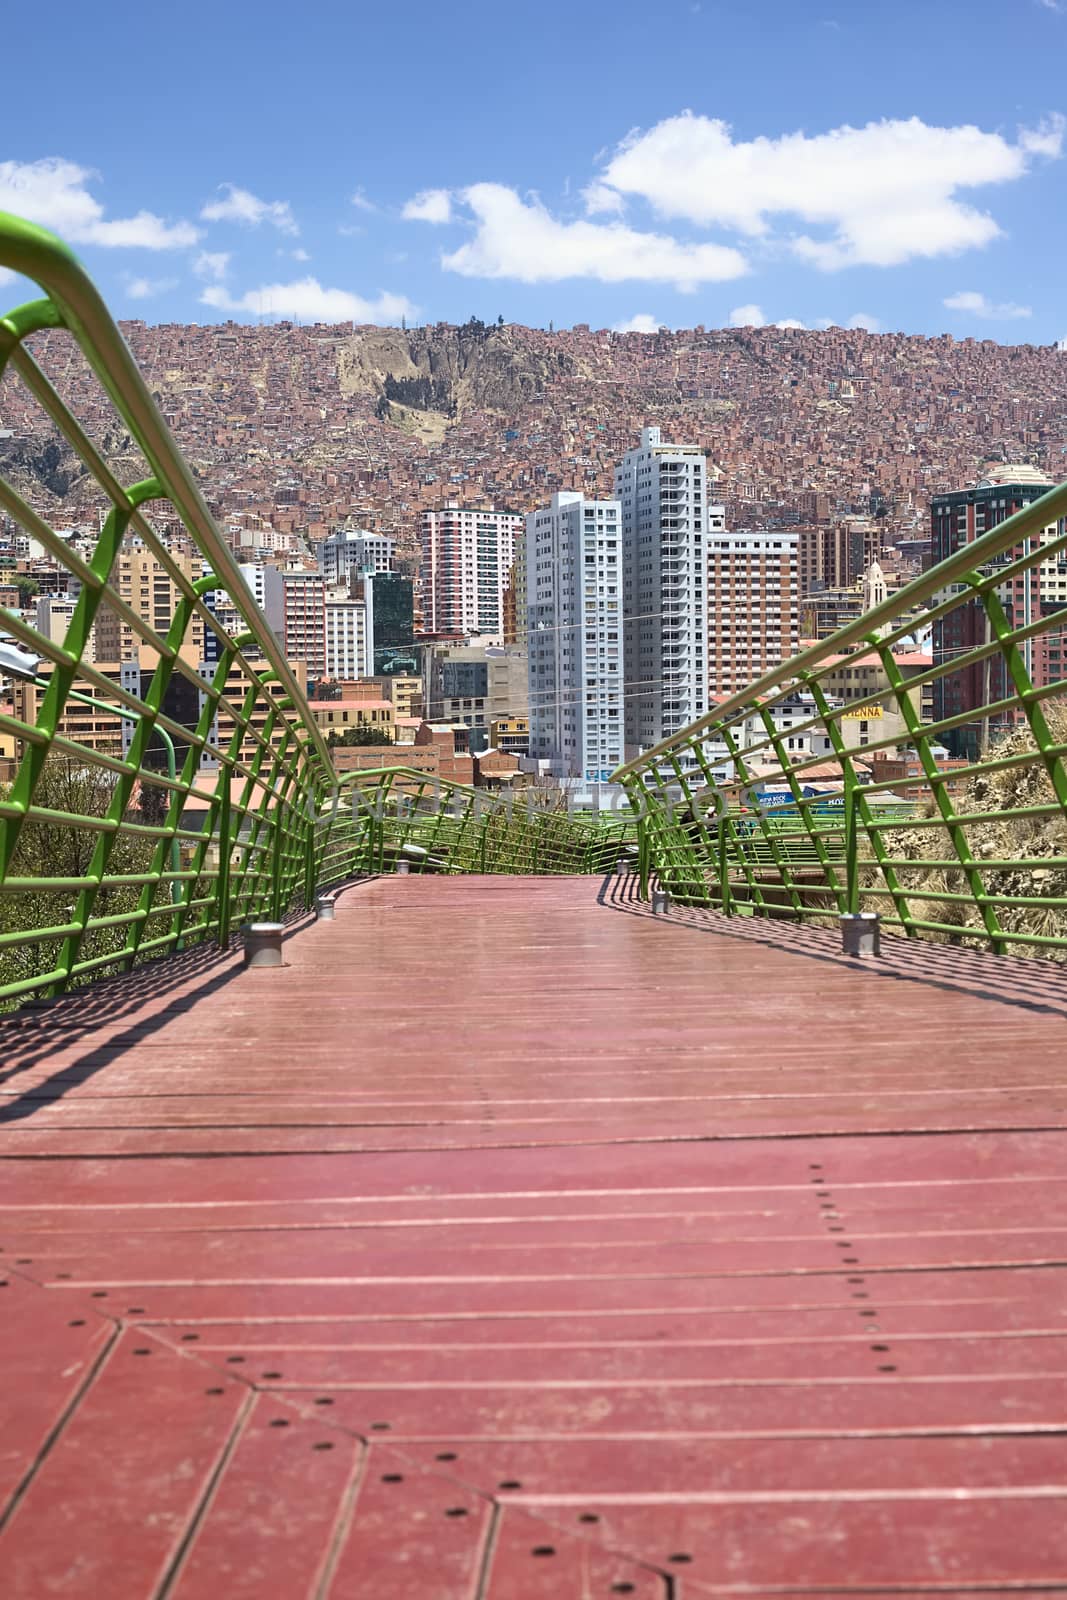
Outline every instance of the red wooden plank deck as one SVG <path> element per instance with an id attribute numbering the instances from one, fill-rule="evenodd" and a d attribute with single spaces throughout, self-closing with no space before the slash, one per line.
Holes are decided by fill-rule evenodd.
<path id="1" fill-rule="evenodd" d="M 235 959 L 196 952 L 0 1025 L 0 1361 L 0 1594 L 123 1600 L 604 1600 L 739 1596 L 1067 1593 L 1067 985 L 1056 967 L 892 941 L 880 964 L 846 962 L 830 933 L 680 912 L 654 920 L 611 881 L 405 878 L 361 886 L 340 899 L 337 921 L 294 930 L 284 971 L 243 973 Z"/>

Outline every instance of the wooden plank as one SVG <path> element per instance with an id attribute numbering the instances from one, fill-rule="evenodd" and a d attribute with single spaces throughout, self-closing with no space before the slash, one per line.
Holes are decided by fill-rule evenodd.
<path id="1" fill-rule="evenodd" d="M 790 1436 L 964 1432 L 977 1434 L 1026 1429 L 1067 1430 L 1067 1386 L 1044 1377 L 916 1379 L 899 1375 L 814 1382 L 799 1368 L 793 1382 L 680 1381 L 670 1386 L 650 1381 L 612 1384 L 596 1381 L 565 1387 L 552 1381 L 397 1388 L 319 1386 L 314 1392 L 331 1396 L 336 1417 L 359 1433 L 379 1426 L 394 1438 L 452 1441 L 465 1438 L 606 1436 L 614 1438 L 703 1434 L 717 1436 Z"/>
<path id="2" fill-rule="evenodd" d="M 841 1490 L 832 1496 L 798 1495 L 777 1501 L 766 1494 L 735 1502 L 715 1495 L 643 1504 L 634 1496 L 619 1504 L 589 1500 L 583 1512 L 598 1521 L 582 1525 L 609 1549 L 640 1549 L 645 1560 L 681 1574 L 685 1593 L 747 1592 L 749 1586 L 799 1591 L 865 1593 L 869 1587 L 904 1588 L 973 1587 L 1010 1583 L 1022 1588 L 1067 1583 L 1067 1495 L 1063 1492 L 953 1496 L 933 1493 L 914 1496 L 849 1495 Z M 543 1506 L 538 1513 L 553 1522 L 556 1515 Z"/>
<path id="3" fill-rule="evenodd" d="M 614 1596 L 630 1595 L 631 1600 L 670 1600 L 668 1577 L 619 1554 L 601 1549 L 594 1542 L 509 1506 L 503 1512 L 496 1530 L 484 1592 L 485 1600 L 610 1600 Z"/>
<path id="4" fill-rule="evenodd" d="M 363 1463 L 364 1446 L 358 1441 L 273 1398 L 257 1397 L 212 1496 L 208 1514 L 200 1524 L 169 1594 L 178 1600 L 286 1600 L 304 1600 L 315 1593 L 317 1582 L 324 1574 L 335 1536 L 346 1515 L 346 1492 L 353 1487 Z"/>
<path id="5" fill-rule="evenodd" d="M 97 1314 L 68 1306 L 22 1276 L 22 1269 L 0 1269 L 0 1371 L 3 1387 L 3 1424 L 0 1428 L 0 1525 L 16 1489 L 25 1484 L 39 1463 L 53 1434 L 57 1432 L 115 1333 L 114 1325 Z"/>
<path id="6" fill-rule="evenodd" d="M 88 1391 L 41 1462 L 33 1480 L 0 1537 L 0 1576 L 4 1593 L 26 1600 L 57 1594 L 67 1600 L 97 1600 L 104 1594 L 134 1598 L 153 1596 L 174 1561 L 234 1433 L 250 1391 L 171 1351 L 141 1329 L 123 1333 Z"/>
<path id="7" fill-rule="evenodd" d="M 338 1600 L 368 1591 L 405 1600 L 478 1600 L 494 1512 L 490 1501 L 438 1475 L 409 1469 L 389 1452 L 371 1449 L 349 1525 L 331 1571 L 328 1593 Z"/>

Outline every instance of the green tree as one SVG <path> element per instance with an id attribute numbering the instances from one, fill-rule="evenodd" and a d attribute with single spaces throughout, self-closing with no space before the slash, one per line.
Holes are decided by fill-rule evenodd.
<path id="1" fill-rule="evenodd" d="M 141 781 L 138 798 L 138 808 L 142 822 L 152 826 L 162 826 L 166 820 L 171 796 L 171 791 L 155 784 Z"/>
<path id="2" fill-rule="evenodd" d="M 388 729 L 367 725 L 358 725 L 339 732 L 331 731 L 327 739 L 328 748 L 339 747 L 391 745 L 393 741 Z"/>
<path id="3" fill-rule="evenodd" d="M 22 575 L 15 578 L 15 584 L 18 590 L 20 607 L 25 608 L 29 605 L 30 601 L 38 596 L 41 589 L 37 580 L 27 575 Z"/>
<path id="4" fill-rule="evenodd" d="M 27 879 L 54 878 L 77 879 L 86 876 L 100 834 L 90 828 L 32 818 L 22 827 L 8 877 Z M 114 776 L 103 769 L 81 764 L 66 756 L 52 756 L 47 761 L 34 794 L 34 806 L 74 817 L 101 817 L 106 814 L 113 794 Z M 79 891 L 74 887 L 29 889 L 8 891 L 0 899 L 0 933 L 27 933 L 68 923 Z M 61 938 L 0 946 L 0 985 L 22 981 L 53 969 L 60 951 Z M 152 841 L 120 831 L 114 842 L 107 868 L 109 876 L 145 872 L 151 864 Z M 120 884 L 99 889 L 92 912 L 94 919 L 135 910 L 141 891 L 141 884 Z M 91 930 L 83 939 L 78 959 L 86 959 L 122 949 L 130 928 L 123 926 Z M 157 887 L 157 893 L 166 894 L 166 885 Z"/>

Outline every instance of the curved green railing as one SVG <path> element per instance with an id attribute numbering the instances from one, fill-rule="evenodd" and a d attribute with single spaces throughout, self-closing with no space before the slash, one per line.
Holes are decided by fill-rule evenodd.
<path id="1" fill-rule="evenodd" d="M 6 409 L 12 385 L 22 384 L 21 404 L 41 412 L 95 485 L 100 531 L 77 542 L 59 534 L 32 501 L 34 488 L 0 476 L 0 514 L 53 560 L 71 611 L 62 640 L 28 622 L 14 606 L 0 611 L 0 673 L 10 680 L 12 699 L 0 714 L 0 732 L 10 744 L 13 777 L 0 802 L 0 1001 L 38 990 L 53 994 L 79 978 L 214 935 L 223 944 L 241 919 L 283 916 L 298 894 L 309 904 L 315 882 L 316 816 L 334 781 L 330 757 L 291 670 L 259 612 L 114 323 L 85 273 L 58 239 L 31 225 L 3 215 L 0 219 L 0 264 L 37 281 L 45 294 L 0 320 L 0 372 Z M 174 602 L 165 618 L 125 598 L 115 580 L 118 561 L 134 540 L 157 564 Z M 133 482 L 120 480 L 85 425 L 87 384 L 98 383 L 127 455 L 134 449 L 143 463 Z M 63 398 L 34 356 L 34 334 L 65 329 L 80 353 L 70 399 Z M 138 664 L 131 681 L 94 660 L 97 629 L 105 620 L 129 630 Z M 227 590 L 248 628 L 234 637 L 221 627 L 205 598 L 218 587 Z M 183 679 L 197 711 L 180 721 L 171 708 Z M 212 666 L 192 657 L 193 639 L 211 639 Z"/>
<path id="2" fill-rule="evenodd" d="M 0 606 L 0 677 L 10 695 L 0 712 L 0 950 L 0 1007 L 208 939 L 225 946 L 240 922 L 281 919 L 330 885 L 371 870 L 588 871 L 630 832 L 553 812 L 524 812 L 460 786 L 388 771 L 341 785 L 298 681 L 252 597 L 114 322 L 86 274 L 62 242 L 40 228 L 0 213 L 0 264 L 37 282 L 44 295 L 0 318 L 0 415 L 30 409 L 72 453 L 92 490 L 95 526 L 80 538 L 61 535 L 39 503 L 45 496 L 28 472 L 0 474 L 0 539 L 23 535 L 52 560 L 70 614 L 62 633 L 29 622 L 18 605 Z M 122 589 L 121 560 L 133 547 L 146 552 L 170 598 L 165 614 Z M 35 357 L 36 334 L 69 334 L 72 358 L 63 395 Z M 98 658 L 95 646 L 104 626 L 127 629 L 127 666 Z M 230 633 L 207 602 L 215 590 L 225 591 L 244 624 Z M 107 443 L 117 437 L 124 463 L 135 454 L 138 466 L 117 473 Z M 99 444 L 90 433 L 106 411 L 109 437 Z M 93 383 L 101 406 L 86 404 Z"/>
<path id="3" fill-rule="evenodd" d="M 627 808 L 620 813 L 585 813 L 566 810 L 559 792 L 528 789 L 503 794 L 437 778 L 407 768 L 382 768 L 342 777 L 335 806 L 342 820 L 333 826 L 357 830 L 362 861 L 368 871 L 403 870 L 421 872 L 541 875 L 602 873 L 615 867 L 621 858 L 636 857 L 638 844 L 637 822 Z"/>
<path id="4" fill-rule="evenodd" d="M 906 933 L 1062 954 L 1067 948 L 1067 734 L 1063 711 L 1067 581 L 1067 485 L 1056 489 L 835 635 L 721 704 L 711 715 L 617 773 L 633 807 L 626 817 L 581 816 L 539 792 L 498 795 L 394 767 L 338 779 L 297 679 L 252 598 L 114 323 L 85 273 L 59 240 L 32 225 L 0 215 L 0 264 L 37 281 L 44 295 L 0 319 L 0 403 L 16 384 L 93 483 L 99 523 L 78 539 L 53 527 L 28 474 L 0 476 L 0 532 L 22 533 L 53 560 L 69 610 L 62 638 L 29 622 L 17 605 L 0 606 L 0 675 L 12 692 L 0 714 L 0 918 L 0 1005 L 211 938 L 225 946 L 239 923 L 308 908 L 323 889 L 366 871 L 595 873 L 638 846 L 642 884 L 653 874 L 681 901 L 762 915 L 826 919 L 870 909 Z M 133 544 L 150 556 L 174 599 L 164 616 L 121 593 L 120 563 Z M 965 645 L 937 650 L 930 666 L 904 671 L 901 644 L 955 616 Z M 66 400 L 35 357 L 36 334 L 66 334 L 77 359 Z M 128 463 L 120 476 L 91 434 L 85 384 L 98 384 Z M 900 803 L 898 776 L 881 777 L 871 758 L 908 748 L 919 802 Z M 103 620 L 126 630 L 137 669 L 94 658 Z M 878 669 L 862 721 L 840 686 L 848 664 Z M 244 626 L 228 632 L 208 602 L 214 590 L 226 591 Z M 943 759 L 943 743 L 965 752 L 952 770 Z M 960 683 L 967 689 L 965 709 L 947 710 Z"/>
<path id="5" fill-rule="evenodd" d="M 613 777 L 625 786 L 641 826 L 643 879 L 654 873 L 678 901 L 734 913 L 821 920 L 874 911 L 891 930 L 966 944 L 1064 957 L 1067 936 L 1067 484 L 1061 485 L 892 595 L 883 604 L 724 701 L 702 720 L 623 767 Z M 930 635 L 930 663 L 917 662 L 914 641 Z M 862 701 L 848 697 L 862 677 Z"/>

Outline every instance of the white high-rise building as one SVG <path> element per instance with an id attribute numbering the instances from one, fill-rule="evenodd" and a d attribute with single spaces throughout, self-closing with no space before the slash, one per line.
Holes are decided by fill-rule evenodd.
<path id="1" fill-rule="evenodd" d="M 622 546 L 619 502 L 587 502 L 580 492 L 554 493 L 550 505 L 527 516 L 525 563 L 530 700 L 530 757 L 551 761 L 554 775 L 604 783 L 623 759 Z"/>
<path id="2" fill-rule="evenodd" d="M 708 514 L 706 458 L 696 446 L 663 444 L 658 427 L 643 428 L 640 447 L 627 453 L 615 474 L 615 495 L 620 504 L 625 567 L 626 686 L 626 744 L 628 758 L 662 741 L 705 714 L 708 708 L 708 675 L 705 574 L 706 570 Z"/>
<path id="3" fill-rule="evenodd" d="M 346 584 L 353 571 L 360 572 L 367 570 L 386 573 L 392 571 L 395 552 L 395 541 L 387 535 L 347 527 L 336 530 L 323 542 L 321 560 L 323 577 L 328 586 Z"/>
<path id="4" fill-rule="evenodd" d="M 374 649 L 372 611 L 366 599 L 353 599 L 343 592 L 327 593 L 325 601 L 325 676 L 330 679 L 349 680 L 373 676 Z"/>
<path id="5" fill-rule="evenodd" d="M 441 509 L 424 511 L 421 518 L 423 626 L 425 632 L 464 635 L 489 634 L 503 641 L 505 622 L 505 594 L 513 563 L 515 541 L 522 537 L 523 519 L 520 515 L 488 509 L 468 509 L 450 503 Z"/>

